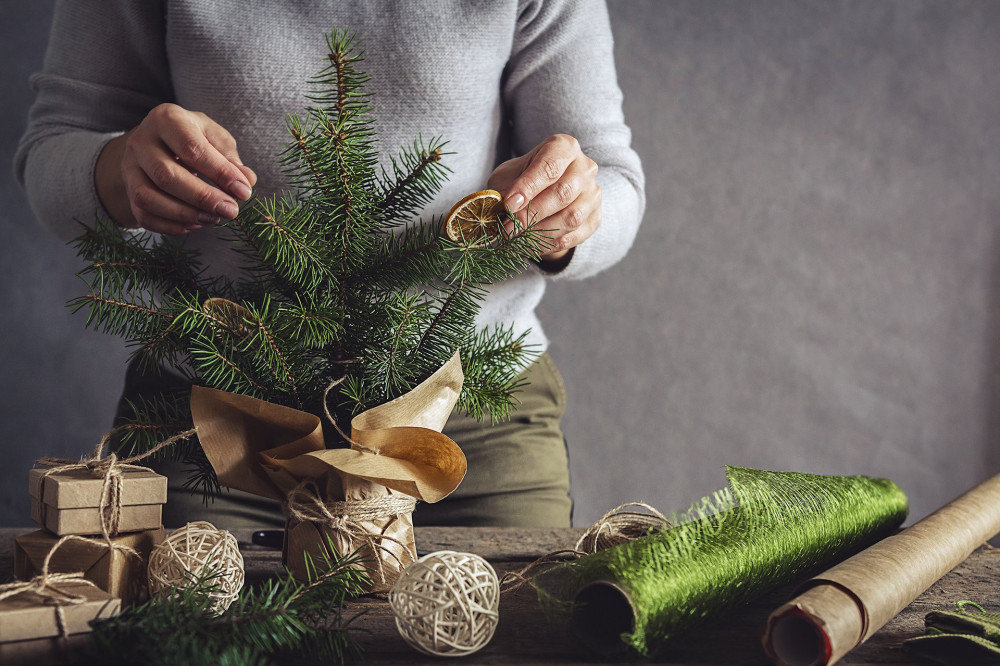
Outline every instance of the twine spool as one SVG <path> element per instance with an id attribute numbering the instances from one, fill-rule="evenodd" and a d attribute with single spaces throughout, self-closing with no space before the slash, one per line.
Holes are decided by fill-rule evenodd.
<path id="1" fill-rule="evenodd" d="M 183 588 L 210 574 L 208 594 L 213 603 L 211 609 L 216 615 L 225 612 L 237 597 L 244 583 L 244 570 L 243 561 L 236 538 L 230 533 L 204 521 L 190 523 L 175 531 L 163 542 L 157 545 L 150 556 L 148 568 L 149 587 L 151 595 Z"/>
<path id="2" fill-rule="evenodd" d="M 499 583 L 495 571 L 487 561 L 474 554 L 449 551 L 438 551 L 424 556 L 406 567 L 389 593 L 389 601 L 394 613 L 398 630 L 407 643 L 421 652 L 433 656 L 462 656 L 472 654 L 486 645 L 492 637 L 498 623 Z"/>
<path id="3" fill-rule="evenodd" d="M 635 540 L 672 527 L 671 523 L 663 513 L 650 505 L 642 502 L 631 502 L 620 505 L 608 512 L 592 525 L 578 541 L 574 549 L 582 554 L 592 554 L 605 549 Z M 644 511 L 637 511 L 633 509 L 641 509 Z"/>

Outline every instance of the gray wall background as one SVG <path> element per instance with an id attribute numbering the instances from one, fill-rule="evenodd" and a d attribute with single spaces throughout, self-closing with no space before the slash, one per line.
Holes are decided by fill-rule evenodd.
<path id="1" fill-rule="evenodd" d="M 1000 381 L 1000 4 L 949 0 L 769 0 L 720 2 L 612 0 L 610 5 L 627 116 L 648 177 L 648 209 L 635 247 L 625 262 L 588 282 L 552 285 L 541 312 L 571 394 L 565 427 L 570 442 L 577 524 L 587 524 L 621 501 L 644 500 L 670 512 L 724 485 L 723 464 L 835 474 L 867 474 L 894 478 L 911 497 L 912 517 L 920 517 L 1000 469 Z M 126 352 L 119 340 L 91 332 L 62 305 L 81 291 L 74 252 L 38 229 L 13 178 L 0 177 L 0 223 L 6 234 L 0 249 L 0 525 L 29 525 L 26 471 L 38 455 L 80 456 L 106 431 L 119 389 Z M 6 2 L 0 37 L 2 101 L 0 164 L 9 165 L 32 98 L 26 80 L 44 55 L 51 2 Z"/>

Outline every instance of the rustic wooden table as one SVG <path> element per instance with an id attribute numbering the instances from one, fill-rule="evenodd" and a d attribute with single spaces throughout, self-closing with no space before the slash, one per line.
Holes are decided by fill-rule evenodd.
<path id="1" fill-rule="evenodd" d="M 968 599 L 984 603 L 996 611 L 998 577 L 1000 573 L 1000 549 L 985 545 L 918 598 L 870 640 L 843 659 L 841 664 L 915 665 L 928 663 L 909 660 L 898 646 L 903 639 L 923 633 L 923 616 L 931 610 L 952 609 L 956 601 Z M 501 597 L 499 626 L 492 642 L 477 654 L 451 661 L 481 664 L 545 664 L 598 663 L 595 659 L 580 651 L 571 638 L 547 624 L 529 588 L 525 587 Z M 772 592 L 751 605 L 735 611 L 669 645 L 648 662 L 655 663 L 742 666 L 770 664 L 759 644 L 766 616 L 791 596 L 791 585 Z M 476 552 L 490 561 L 500 575 L 510 570 L 518 570 L 541 555 L 573 546 L 582 529 L 417 528 L 416 541 L 420 551 L 449 550 Z M 358 629 L 357 636 L 365 651 L 364 664 L 439 664 L 447 660 L 425 657 L 409 647 L 399 636 L 386 600 L 365 599 L 352 603 L 349 612 L 362 613 L 352 625 Z M 248 581 L 260 580 L 280 570 L 281 552 L 250 544 L 248 530 L 237 532 L 246 564 Z M 0 583 L 11 579 L 13 538 L 29 528 L 0 528 Z"/>

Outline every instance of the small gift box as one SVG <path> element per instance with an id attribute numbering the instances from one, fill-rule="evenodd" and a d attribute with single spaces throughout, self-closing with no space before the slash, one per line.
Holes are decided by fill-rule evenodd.
<path id="1" fill-rule="evenodd" d="M 440 432 L 455 406 L 462 384 L 461 363 L 457 355 L 408 394 L 355 416 L 351 423 L 350 448 L 326 449 L 321 420 L 314 415 L 248 397 L 196 386 L 192 388 L 191 409 L 202 446 L 222 485 L 285 502 L 288 513 L 283 563 L 299 578 L 306 578 L 306 553 L 321 568 L 328 543 L 340 558 L 357 553 L 373 579 L 370 591 L 388 591 L 404 566 L 416 558 L 411 514 L 416 500 L 436 502 L 455 490 L 466 473 L 466 459 L 458 445 Z"/>
<path id="2" fill-rule="evenodd" d="M 84 582 L 69 581 L 50 583 L 46 595 L 30 589 L 13 595 L 0 601 L 0 643 L 41 639 L 60 636 L 60 619 L 57 614 L 62 613 L 62 624 L 66 635 L 78 634 L 91 631 L 90 620 L 118 615 L 121 601 L 104 591 Z"/>
<path id="3" fill-rule="evenodd" d="M 164 540 L 164 528 L 160 526 L 155 529 L 110 537 L 111 546 L 102 538 L 85 539 L 81 538 L 64 542 L 53 555 L 49 563 L 49 571 L 53 573 L 83 572 L 85 578 L 113 596 L 118 597 L 127 605 L 144 601 L 148 596 L 146 580 L 146 563 L 153 548 Z M 15 537 L 14 564 L 14 575 L 21 580 L 28 580 L 41 571 L 46 557 L 61 538 L 43 530 L 38 530 Z"/>
<path id="4" fill-rule="evenodd" d="M 85 468 L 58 470 L 36 468 L 29 471 L 29 493 L 31 497 L 31 514 L 34 521 L 57 535 L 95 535 L 103 533 L 100 507 L 106 479 Z M 167 497 L 167 478 L 148 469 L 127 467 L 121 470 L 121 491 L 118 509 L 117 532 L 133 532 L 155 529 L 162 523 L 162 506 Z M 109 515 L 116 507 L 108 506 L 105 510 L 104 521 L 110 525 Z"/>

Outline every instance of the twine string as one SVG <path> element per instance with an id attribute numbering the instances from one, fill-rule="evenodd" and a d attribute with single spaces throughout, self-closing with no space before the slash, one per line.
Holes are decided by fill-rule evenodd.
<path id="1" fill-rule="evenodd" d="M 390 577 L 398 577 L 398 571 L 388 575 L 386 571 L 386 559 L 378 554 L 384 553 L 393 559 L 400 569 L 406 564 L 392 549 L 386 546 L 386 542 L 396 543 L 409 555 L 411 561 L 416 560 L 416 555 L 408 544 L 388 535 L 372 533 L 365 525 L 381 518 L 389 518 L 410 513 L 414 510 L 416 502 L 414 498 L 403 495 L 388 495 L 360 500 L 349 500 L 325 502 L 320 498 L 319 490 L 313 481 L 306 479 L 288 493 L 287 502 L 290 516 L 296 520 L 316 524 L 341 536 L 351 544 L 360 543 L 368 547 L 376 557 L 375 571 L 381 584 L 389 584 Z"/>
<path id="2" fill-rule="evenodd" d="M 327 404 L 329 392 L 334 388 L 347 379 L 347 374 L 342 377 L 330 382 L 324 391 L 323 396 L 322 403 L 325 415 L 331 424 L 342 438 L 349 443 L 352 447 L 374 455 L 379 455 L 379 451 L 375 449 L 362 444 L 353 439 L 343 431 L 330 411 Z"/>
<path id="3" fill-rule="evenodd" d="M 609 511 L 591 526 L 577 542 L 573 550 L 588 554 L 592 554 L 604 549 L 643 537 L 652 532 L 665 530 L 672 526 L 670 520 L 656 508 L 644 502 L 628 502 Z M 626 510 L 632 507 L 642 508 L 645 512 Z"/>
<path id="4" fill-rule="evenodd" d="M 609 511 L 588 528 L 572 549 L 566 549 L 550 552 L 537 559 L 518 571 L 511 571 L 504 574 L 500 582 L 502 593 L 511 592 L 527 584 L 532 584 L 535 577 L 552 565 L 578 558 L 673 527 L 671 521 L 657 509 L 644 502 L 629 502 L 620 505 Z M 626 510 L 632 507 L 643 508 L 645 512 Z"/>

